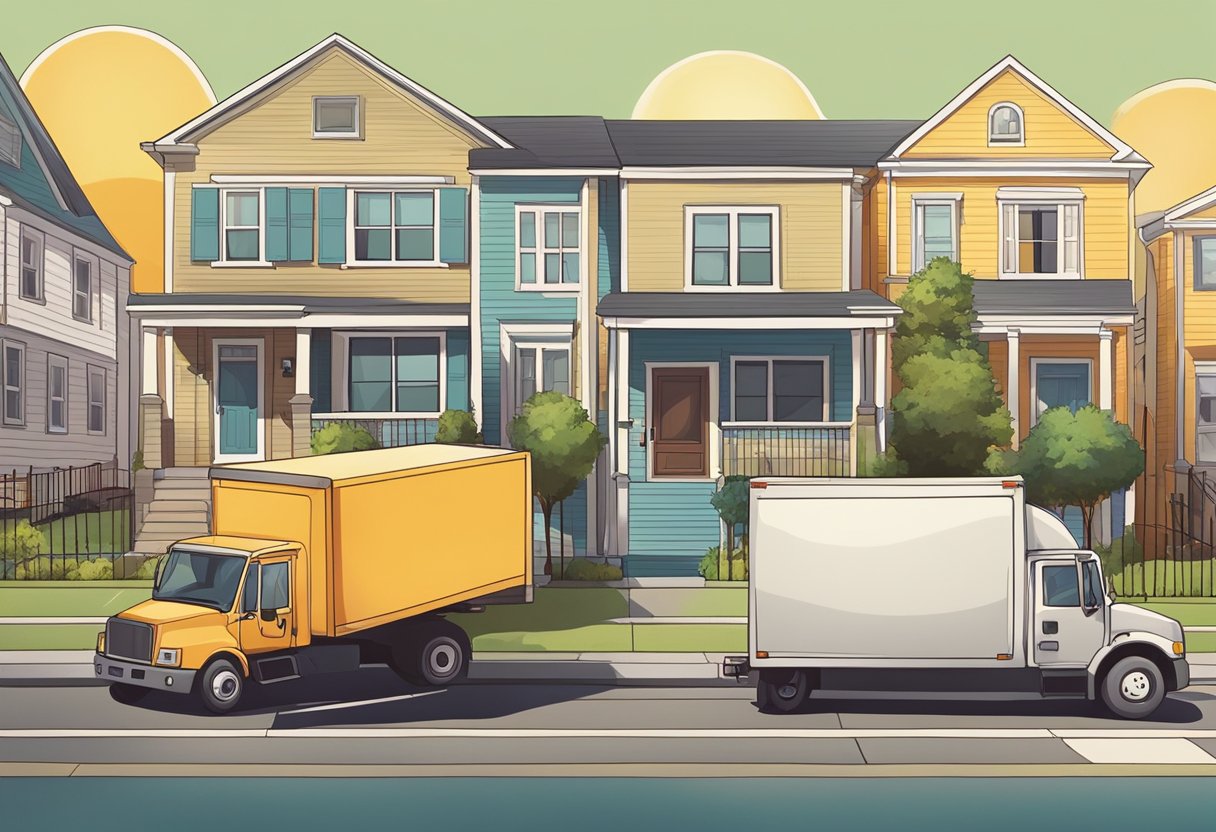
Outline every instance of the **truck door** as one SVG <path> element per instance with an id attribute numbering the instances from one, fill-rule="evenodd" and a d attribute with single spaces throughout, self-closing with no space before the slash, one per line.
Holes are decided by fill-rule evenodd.
<path id="1" fill-rule="evenodd" d="M 293 604 L 291 574 L 294 563 L 292 557 L 271 557 L 250 564 L 243 590 L 240 627 L 240 639 L 242 650 L 249 655 L 294 647 L 296 640 L 295 608 Z"/>
<path id="2" fill-rule="evenodd" d="M 1085 667 L 1104 643 L 1105 621 L 1101 588 L 1082 581 L 1082 565 L 1074 557 L 1064 559 L 1036 561 L 1033 566 L 1032 581 L 1034 596 L 1034 624 L 1031 636 L 1035 663 L 1045 667 Z"/>

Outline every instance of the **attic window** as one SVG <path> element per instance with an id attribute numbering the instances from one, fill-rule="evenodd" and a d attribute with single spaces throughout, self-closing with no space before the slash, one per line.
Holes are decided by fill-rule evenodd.
<path id="1" fill-rule="evenodd" d="M 995 105 L 989 110 L 989 144 L 1005 144 L 1024 145 L 1023 116 L 1021 108 L 1011 102 L 1003 102 Z"/>
<path id="2" fill-rule="evenodd" d="M 0 161 L 19 168 L 22 149 L 21 136 L 17 126 L 0 114 Z"/>
<path id="3" fill-rule="evenodd" d="M 359 98 L 354 96 L 342 97 L 313 97 L 313 138 L 358 138 L 360 134 Z"/>

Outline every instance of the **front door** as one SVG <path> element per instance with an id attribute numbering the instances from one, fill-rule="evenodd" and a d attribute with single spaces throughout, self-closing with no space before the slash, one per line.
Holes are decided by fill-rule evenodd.
<path id="1" fill-rule="evenodd" d="M 1090 366 L 1088 362 L 1038 361 L 1035 367 L 1035 421 L 1048 409 L 1062 406 L 1067 407 L 1074 413 L 1091 402 Z M 1084 544 L 1084 522 L 1080 507 L 1069 506 L 1064 509 L 1062 519 L 1079 546 Z"/>
<path id="2" fill-rule="evenodd" d="M 657 477 L 704 478 L 709 476 L 709 369 L 705 367 L 652 368 L 649 437 L 651 442 L 652 476 Z"/>
<path id="3" fill-rule="evenodd" d="M 277 557 L 252 562 L 249 566 L 242 592 L 240 627 L 239 631 L 241 648 L 248 655 L 285 649 L 294 645 L 296 641 L 295 607 L 292 602 L 292 577 L 293 559 L 289 557 Z"/>
<path id="4" fill-rule="evenodd" d="M 216 339 L 215 344 L 215 461 L 220 462 L 232 462 L 258 460 L 263 458 L 262 412 L 263 408 L 261 341 L 237 341 Z"/>
<path id="5" fill-rule="evenodd" d="M 1035 664 L 1046 667 L 1085 667 L 1102 646 L 1105 634 L 1104 597 L 1096 561 L 1079 562 L 1073 557 L 1038 561 L 1033 564 L 1032 578 L 1034 599 L 1034 618 L 1031 642 Z"/>

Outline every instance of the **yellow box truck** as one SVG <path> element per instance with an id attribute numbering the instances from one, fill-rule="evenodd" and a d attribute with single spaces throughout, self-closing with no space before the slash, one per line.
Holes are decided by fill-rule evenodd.
<path id="1" fill-rule="evenodd" d="M 209 710 L 222 714 L 236 706 L 249 680 L 267 684 L 321 672 L 353 670 L 363 661 L 384 660 L 408 682 L 432 686 L 448 684 L 466 675 L 471 641 L 444 613 L 477 610 L 487 603 L 528 603 L 532 596 L 532 505 L 529 455 L 509 449 L 432 444 L 211 468 L 212 534 L 175 543 L 160 564 L 151 599 L 112 617 L 99 635 L 94 670 L 119 701 L 133 702 L 151 689 L 195 694 Z"/>

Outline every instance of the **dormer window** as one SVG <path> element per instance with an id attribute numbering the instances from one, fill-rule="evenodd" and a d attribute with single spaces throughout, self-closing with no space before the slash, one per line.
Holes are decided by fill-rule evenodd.
<path id="1" fill-rule="evenodd" d="M 16 167 L 20 167 L 20 162 L 22 146 L 21 134 L 17 126 L 2 115 L 0 115 L 0 162 Z"/>
<path id="2" fill-rule="evenodd" d="M 355 96 L 342 96 L 338 97 L 313 97 L 313 138 L 359 138 L 361 134 L 360 125 L 359 98 Z"/>
<path id="3" fill-rule="evenodd" d="M 989 112 L 989 145 L 1003 144 L 1016 145 L 1024 145 L 1024 122 L 1021 108 L 1010 102 L 1003 102 L 993 106 Z"/>

